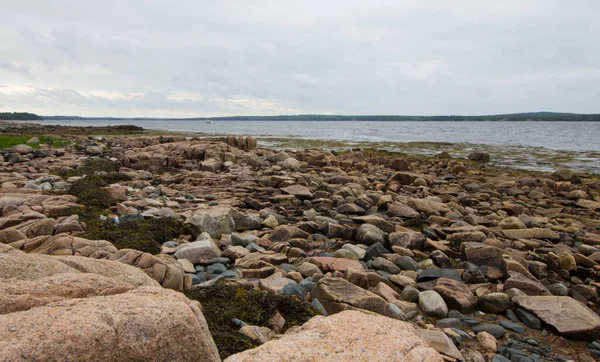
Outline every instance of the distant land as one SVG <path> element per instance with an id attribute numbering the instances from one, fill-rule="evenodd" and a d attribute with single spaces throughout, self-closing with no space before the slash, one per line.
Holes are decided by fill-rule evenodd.
<path id="1" fill-rule="evenodd" d="M 69 116 L 57 115 L 59 116 L 40 116 L 30 113 L 0 113 L 0 120 L 80 120 L 84 121 L 89 120 L 114 120 L 118 121 L 135 120 L 168 120 L 191 121 L 205 121 L 209 120 L 224 121 L 569 121 L 574 122 L 587 121 L 600 122 L 600 114 L 584 114 L 568 113 L 546 112 L 532 112 L 530 113 L 520 113 L 508 114 L 467 116 L 459 115 L 431 116 L 387 115 L 329 115 L 317 114 L 295 115 L 263 116 L 239 116 L 217 117 L 173 118 L 162 118 L 140 117 L 133 118 L 111 117 L 91 117 Z"/>
<path id="2" fill-rule="evenodd" d="M 43 120 L 43 118 L 37 115 L 32 113 L 22 112 L 0 112 L 0 120 Z"/>

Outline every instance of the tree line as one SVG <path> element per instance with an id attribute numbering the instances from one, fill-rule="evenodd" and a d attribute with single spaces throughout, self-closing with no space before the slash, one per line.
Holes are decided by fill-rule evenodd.
<path id="1" fill-rule="evenodd" d="M 0 112 L 0 120 L 43 120 L 43 118 L 37 115 L 32 113 L 22 112 Z"/>

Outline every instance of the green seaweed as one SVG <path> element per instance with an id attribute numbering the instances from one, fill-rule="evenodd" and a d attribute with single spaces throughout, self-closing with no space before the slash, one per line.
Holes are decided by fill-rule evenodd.
<path id="1" fill-rule="evenodd" d="M 133 249 L 142 251 L 153 254 L 160 253 L 162 244 L 179 236 L 182 225 L 181 221 L 173 218 L 135 219 L 122 221 L 117 224 L 108 218 L 102 221 L 101 216 L 109 213 L 103 208 L 92 206 L 90 207 L 73 207 L 61 211 L 60 216 L 78 215 L 80 221 L 86 223 L 86 231 L 79 236 L 92 240 L 105 240 L 109 241 L 118 249 Z"/>
<path id="2" fill-rule="evenodd" d="M 256 342 L 238 332 L 239 326 L 234 323 L 233 318 L 238 319 L 250 325 L 266 326 L 269 319 L 278 311 L 285 320 L 284 331 L 293 326 L 303 324 L 317 313 L 312 309 L 308 303 L 295 296 L 287 295 L 272 296 L 262 291 L 254 289 L 247 289 L 223 279 L 218 281 L 213 285 L 207 288 L 194 288 L 186 292 L 187 297 L 198 301 L 203 305 L 203 313 L 220 354 L 223 359 L 231 355 L 257 346 Z"/>

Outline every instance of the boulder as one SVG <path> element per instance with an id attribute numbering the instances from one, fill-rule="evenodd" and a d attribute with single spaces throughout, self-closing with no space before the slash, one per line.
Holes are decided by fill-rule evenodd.
<path id="1" fill-rule="evenodd" d="M 389 306 L 388 302 L 379 296 L 355 285 L 344 279 L 335 277 L 327 277 L 321 279 L 311 291 L 312 297 L 318 299 L 329 314 L 339 313 L 340 311 L 362 309 L 395 318 L 401 318 L 395 310 Z"/>
<path id="2" fill-rule="evenodd" d="M 376 226 L 371 224 L 363 224 L 358 227 L 356 237 L 357 242 L 362 244 L 371 245 L 377 243 L 385 243 L 388 234 Z"/>
<path id="3" fill-rule="evenodd" d="M 10 244 L 26 252 L 40 254 L 61 256 L 70 255 L 80 256 L 99 259 L 107 257 L 117 252 L 117 248 L 111 243 L 105 240 L 92 240 L 71 236 L 67 234 L 61 234 L 52 236 L 41 236 L 31 239 L 24 239 L 12 244 Z"/>
<path id="4" fill-rule="evenodd" d="M 162 287 L 173 289 L 179 291 L 183 291 L 185 274 L 181 265 L 177 260 L 170 256 L 165 254 L 154 255 L 137 250 L 129 249 L 122 249 L 110 256 L 110 260 L 115 260 L 133 266 L 140 269 L 153 279 L 160 283 Z"/>
<path id="5" fill-rule="evenodd" d="M 122 294 L 71 299 L 47 304 L 29 310 L 0 315 L 0 360 L 93 360 L 112 361 L 137 360 L 220 361 L 218 351 L 213 341 L 204 318 L 198 306 L 179 293 L 162 288 L 150 287 L 143 287 Z"/>
<path id="6" fill-rule="evenodd" d="M 177 249 L 174 255 L 178 259 L 186 259 L 195 264 L 208 261 L 214 258 L 221 257 L 222 254 L 221 251 L 215 243 L 210 239 L 205 239 L 186 244 L 180 245 Z"/>
<path id="7" fill-rule="evenodd" d="M 307 187 L 302 185 L 296 184 L 285 187 L 281 188 L 281 189 L 284 193 L 296 196 L 298 199 L 303 200 L 309 200 L 313 198 L 314 196 L 313 192 Z"/>
<path id="8" fill-rule="evenodd" d="M 475 311 L 477 303 L 477 298 L 473 294 L 466 284 L 447 278 L 438 278 L 434 289 L 444 300 L 449 308 L 457 310 L 462 313 L 470 313 Z"/>
<path id="9" fill-rule="evenodd" d="M 101 275 L 127 283 L 135 287 L 148 286 L 158 287 L 159 283 L 141 270 L 132 266 L 117 261 L 101 259 L 95 259 L 78 256 L 56 256 L 46 258 L 56 260 L 81 273 L 89 273 Z"/>
<path id="10" fill-rule="evenodd" d="M 426 315 L 435 317 L 442 318 L 446 317 L 448 313 L 448 308 L 443 298 L 435 291 L 431 290 L 429 291 L 424 291 L 419 294 L 418 303 L 420 308 Z"/>
<path id="11" fill-rule="evenodd" d="M 443 358 L 433 349 L 428 347 L 415 328 L 408 323 L 380 316 L 368 314 L 357 311 L 345 311 L 328 317 L 316 316 L 299 328 L 289 331 L 279 339 L 268 342 L 258 347 L 231 356 L 224 361 L 229 362 L 272 361 L 292 362 L 301 361 L 394 361 L 417 362 L 424 361 L 441 362 Z"/>
<path id="12" fill-rule="evenodd" d="M 543 321 L 552 326 L 562 335 L 571 338 L 579 340 L 592 340 L 600 338 L 600 317 L 588 308 L 574 299 L 566 296 L 518 296 L 511 299 L 519 306 L 533 313 Z"/>
<path id="13" fill-rule="evenodd" d="M 0 315 L 27 310 L 63 300 L 75 298 L 85 298 L 95 296 L 104 296 L 124 293 L 135 288 L 133 285 L 120 280 L 96 274 L 88 273 L 63 273 L 49 276 L 32 281 L 13 279 L 0 279 Z"/>

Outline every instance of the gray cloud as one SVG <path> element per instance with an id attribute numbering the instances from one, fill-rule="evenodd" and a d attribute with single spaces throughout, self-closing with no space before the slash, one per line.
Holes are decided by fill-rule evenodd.
<path id="1" fill-rule="evenodd" d="M 595 0 L 579 0 L 576 6 L 565 0 L 509 0 L 497 3 L 466 0 L 461 2 L 404 0 L 370 1 L 303 1 L 289 2 L 228 0 L 186 1 L 39 1 L 17 2 L 0 0 L 4 16 L 0 28 L 0 111 L 30 111 L 45 115 L 58 114 L 173 117 L 254 114 L 338 113 L 345 114 L 481 114 L 544 110 L 590 113 L 599 112 L 597 101 L 600 97 L 600 26 L 596 19 L 600 6 Z"/>

